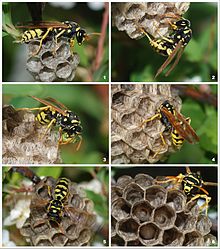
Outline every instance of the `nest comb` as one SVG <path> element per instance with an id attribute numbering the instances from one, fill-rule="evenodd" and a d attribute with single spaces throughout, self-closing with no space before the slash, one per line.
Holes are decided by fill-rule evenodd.
<path id="1" fill-rule="evenodd" d="M 187 198 L 185 194 L 182 190 L 165 188 L 154 183 L 154 178 L 146 174 L 138 174 L 133 178 L 126 175 L 120 177 L 115 184 L 112 185 L 112 200 L 111 215 L 112 219 L 111 242 L 113 246 L 210 246 L 213 242 L 216 243 L 216 238 L 210 232 L 210 230 L 212 223 L 207 216 L 203 215 L 199 212 L 199 208 L 194 201 L 193 205 L 187 205 Z"/>
<path id="2" fill-rule="evenodd" d="M 112 85 L 112 110 L 111 133 L 111 151 L 112 163 L 117 164 L 136 163 L 134 164 L 143 163 L 154 163 L 160 160 L 164 160 L 168 154 L 175 151 L 171 139 L 171 132 L 163 133 L 167 145 L 164 145 L 159 134 L 164 131 L 165 127 L 158 119 L 141 126 L 142 122 L 156 113 L 159 107 L 165 100 L 169 100 L 174 106 L 177 111 L 180 111 L 181 107 L 181 100 L 178 96 L 176 90 L 171 88 L 171 85 L 166 85 L 134 84 L 130 85 L 124 84 L 120 84 L 116 85 Z"/>
<path id="3" fill-rule="evenodd" d="M 30 216 L 20 230 L 21 233 L 31 245 L 36 246 L 85 246 L 89 245 L 91 238 L 93 234 L 93 226 L 95 222 L 96 217 L 93 212 L 93 202 L 86 198 L 84 191 L 78 187 L 76 183 L 70 183 L 69 190 L 68 201 L 63 205 L 68 205 L 68 208 L 72 209 L 71 215 L 66 213 L 65 209 L 63 215 L 59 224 L 49 221 L 47 214 L 47 210 L 45 204 L 50 202 L 51 198 L 48 193 L 48 187 L 53 190 L 56 184 L 56 180 L 51 177 L 45 177 L 42 181 L 35 185 L 35 189 L 34 193 L 32 197 L 30 208 Z"/>
<path id="4" fill-rule="evenodd" d="M 168 35 L 169 33 L 170 26 L 169 22 L 173 22 L 175 20 L 173 16 L 181 16 L 188 10 L 190 3 L 182 2 L 162 2 L 134 3 L 131 2 L 127 3 L 112 3 L 112 20 L 113 26 L 116 26 L 119 31 L 125 31 L 129 37 L 133 39 L 137 39 L 143 37 L 143 34 L 140 30 L 140 28 L 144 28 L 146 32 L 147 32 L 155 38 Z"/>
<path id="5" fill-rule="evenodd" d="M 43 43 L 41 48 L 38 54 L 34 54 L 38 51 L 40 45 L 40 41 L 31 41 L 28 45 L 28 50 L 29 58 L 27 59 L 26 66 L 28 71 L 34 77 L 35 81 L 47 82 L 60 81 L 64 82 L 71 81 L 74 79 L 77 67 L 80 61 L 78 53 L 72 53 L 71 50 L 70 43 L 64 38 L 60 38 L 57 43 L 57 45 L 53 39 L 47 39 L 45 43 Z"/>
<path id="6" fill-rule="evenodd" d="M 44 135 L 46 127 L 38 124 L 35 120 L 35 116 L 32 112 L 22 111 L 18 111 L 11 106 L 3 106 L 3 149 L 2 153 L 3 157 L 3 164 L 50 164 L 61 163 L 60 152 L 58 145 L 58 132 L 53 129 L 49 132 Z"/>

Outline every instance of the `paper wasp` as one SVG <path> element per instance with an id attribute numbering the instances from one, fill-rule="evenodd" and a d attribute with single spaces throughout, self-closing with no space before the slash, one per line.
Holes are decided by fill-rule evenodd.
<path id="1" fill-rule="evenodd" d="M 148 34 L 143 28 L 140 28 L 140 31 L 146 35 L 149 40 L 150 44 L 155 50 L 158 53 L 164 56 L 168 56 L 167 60 L 166 60 L 158 70 L 155 76 L 155 78 L 172 62 L 175 57 L 177 57 L 176 58 L 173 64 L 170 68 L 166 73 L 165 76 L 168 76 L 178 63 L 180 59 L 185 48 L 191 39 L 192 35 L 192 31 L 190 27 L 190 21 L 181 17 L 175 22 L 169 22 L 171 29 L 171 31 L 166 37 L 162 36 L 158 39 L 152 39 Z M 178 17 L 174 16 L 172 16 L 176 18 Z"/>
<path id="2" fill-rule="evenodd" d="M 207 182 L 203 181 L 202 176 L 201 178 L 200 172 L 191 172 L 190 168 L 186 166 L 186 173 L 184 174 L 181 173 L 177 176 L 166 176 L 164 180 L 156 180 L 156 183 L 160 184 L 164 184 L 171 183 L 178 189 L 179 189 L 179 187 L 183 190 L 186 195 L 188 200 L 187 204 L 199 199 L 204 199 L 205 203 L 201 206 L 200 207 L 200 211 L 201 211 L 205 208 L 206 212 L 205 210 L 206 216 L 208 212 L 208 205 L 211 200 L 211 198 L 209 195 L 208 191 L 203 188 L 203 186 L 217 186 L 217 183 L 211 182 Z"/>
<path id="3" fill-rule="evenodd" d="M 31 211 L 43 209 L 44 213 L 41 220 L 40 218 L 34 225 L 34 227 L 38 227 L 41 224 L 45 224 L 45 220 L 52 226 L 58 226 L 61 233 L 65 234 L 65 227 L 68 227 L 68 220 L 71 220 L 71 223 L 77 224 L 88 219 L 90 215 L 93 219 L 90 221 L 94 223 L 95 216 L 92 214 L 90 214 L 83 209 L 75 207 L 74 206 L 71 201 L 71 196 L 73 190 L 71 185 L 71 181 L 68 179 L 63 177 L 58 179 L 57 181 L 50 177 L 46 177 L 36 187 L 36 194 L 32 199 L 30 207 Z M 83 216 L 85 219 L 83 221 Z"/>
<path id="4" fill-rule="evenodd" d="M 175 148 L 180 149 L 182 145 L 184 140 L 186 140 L 190 143 L 194 143 L 199 141 L 199 137 L 198 137 L 193 129 L 190 125 L 191 120 L 190 117 L 186 118 L 181 114 L 177 111 L 175 109 L 171 103 L 167 100 L 161 104 L 156 113 L 156 114 L 149 118 L 143 121 L 141 126 L 143 127 L 144 124 L 152 121 L 155 119 L 159 119 L 164 126 L 165 126 L 165 130 L 159 134 L 164 145 L 166 145 L 165 138 L 164 140 L 163 133 L 166 132 L 170 132 L 171 134 L 172 142 L 175 147 Z M 154 157 L 159 153 L 158 151 Z"/>
<path id="5" fill-rule="evenodd" d="M 62 216 L 63 216 L 64 202 L 67 198 L 69 193 L 69 181 L 68 179 L 63 177 L 64 178 L 61 178 L 57 181 L 56 186 L 54 190 L 54 197 L 52 196 L 50 188 L 47 189 L 50 191 L 48 191 L 50 198 L 51 196 L 51 201 L 48 203 L 47 208 L 47 215 L 49 219 L 58 223 L 60 223 Z"/>
<path id="6" fill-rule="evenodd" d="M 55 44 L 57 44 L 59 38 L 63 37 L 66 38 L 72 48 L 74 44 L 75 39 L 79 45 L 83 45 L 82 44 L 85 40 L 89 38 L 89 36 L 94 34 L 98 34 L 99 33 L 95 33 L 87 34 L 88 33 L 84 29 L 80 27 L 78 23 L 71 21 L 57 22 L 41 21 L 43 22 L 34 23 L 30 23 L 26 25 L 21 26 L 17 26 L 15 27 L 21 29 L 25 30 L 21 36 L 21 39 L 14 42 L 21 43 L 28 43 L 34 40 L 40 40 L 39 49 L 33 54 L 36 55 L 40 52 L 43 42 L 49 37 L 55 40 Z"/>
<path id="7" fill-rule="evenodd" d="M 42 125 L 47 125 L 47 128 L 45 134 L 47 133 L 50 128 L 54 126 L 59 127 L 59 139 L 58 144 L 60 145 L 72 143 L 78 143 L 77 150 L 79 149 L 81 144 L 82 139 L 81 132 L 82 134 L 82 129 L 81 122 L 79 118 L 76 114 L 69 110 L 67 108 L 65 105 L 52 98 L 48 97 L 47 100 L 45 99 L 38 98 L 34 96 L 29 96 L 31 97 L 37 101 L 45 105 L 44 107 L 32 108 L 20 108 L 16 110 L 22 110 L 39 111 L 37 115 L 36 116 L 36 121 L 37 121 Z"/>

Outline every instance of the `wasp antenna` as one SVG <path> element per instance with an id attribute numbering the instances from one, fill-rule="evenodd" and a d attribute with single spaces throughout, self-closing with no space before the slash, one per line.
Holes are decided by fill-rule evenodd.
<path id="1" fill-rule="evenodd" d="M 94 33 L 90 33 L 86 35 L 88 36 L 95 35 L 100 36 L 101 34 L 102 33 L 95 32 Z"/>

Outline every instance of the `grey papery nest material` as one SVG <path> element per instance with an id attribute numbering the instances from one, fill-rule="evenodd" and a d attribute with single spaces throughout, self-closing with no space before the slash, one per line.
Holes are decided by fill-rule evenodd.
<path id="1" fill-rule="evenodd" d="M 147 32 L 155 38 L 158 38 L 162 36 L 166 36 L 169 34 L 170 26 L 169 22 L 174 22 L 177 18 L 177 16 L 181 16 L 188 10 L 190 3 L 182 2 L 133 2 L 131 3 L 112 3 L 112 20 L 113 26 L 116 26 L 119 31 L 124 31 L 128 34 L 131 39 L 137 39 L 143 37 L 143 32 L 140 31 L 140 28 L 144 28 L 146 32 Z"/>
<path id="2" fill-rule="evenodd" d="M 154 178 L 146 174 L 138 174 L 133 178 L 126 175 L 120 177 L 115 184 L 112 185 L 112 204 L 111 211 L 112 221 L 111 240 L 112 246 L 209 246 L 217 241 L 216 237 L 211 234 L 210 231 L 212 223 L 208 217 L 200 213 L 198 206 L 195 201 L 192 205 L 187 205 L 187 197 L 182 190 L 165 188 L 154 183 Z"/>
<path id="3" fill-rule="evenodd" d="M 58 144 L 58 140 L 59 134 L 55 129 L 47 130 L 47 126 L 40 125 L 35 119 L 35 115 L 31 112 L 25 111 L 18 111 L 11 106 L 4 106 L 3 109 L 3 124 L 2 122 L 3 130 L 2 152 L 3 160 L 2 158 L 4 164 L 50 164 L 61 163 L 60 150 Z"/>
<path id="4" fill-rule="evenodd" d="M 165 100 L 169 100 L 176 110 L 180 112 L 181 106 L 181 100 L 178 96 L 176 91 L 170 85 L 142 84 L 114 84 L 111 91 L 112 97 L 112 109 L 111 132 L 111 156 L 113 164 L 142 163 L 154 163 L 160 160 L 165 160 L 168 154 L 176 151 L 176 149 L 173 145 L 170 131 L 163 133 L 166 145 L 163 144 L 160 133 L 164 131 L 165 127 L 158 118 L 145 124 L 142 127 L 142 122 L 155 114 L 160 106 Z"/>
<path id="5" fill-rule="evenodd" d="M 39 49 L 39 45 L 40 41 L 31 41 L 28 45 L 28 53 L 29 57 L 26 64 L 27 69 L 32 75 L 36 81 L 46 82 L 61 81 L 72 81 L 75 76 L 76 70 L 80 61 L 78 53 L 72 53 L 72 49 L 69 42 L 64 38 L 60 38 L 56 45 L 55 40 L 51 39 L 47 39 L 47 41 L 43 43 L 42 47 L 39 52 L 39 53 L 35 55 L 36 51 Z"/>
<path id="6" fill-rule="evenodd" d="M 93 210 L 93 202 L 87 198 L 85 192 L 75 183 L 71 182 L 69 188 L 69 194 L 66 201 L 64 205 L 68 205 L 68 208 L 73 209 L 75 212 L 71 212 L 71 216 L 64 212 L 63 216 L 60 223 L 52 223 L 48 218 L 47 213 L 47 209 L 44 202 L 49 203 L 52 197 L 48 195 L 48 187 L 53 192 L 56 185 L 56 180 L 51 177 L 46 177 L 40 182 L 35 186 L 34 193 L 31 200 L 30 209 L 30 216 L 20 230 L 21 234 L 25 237 L 28 243 L 33 246 L 88 246 L 92 237 L 94 232 L 93 229 L 95 223 L 96 217 Z"/>

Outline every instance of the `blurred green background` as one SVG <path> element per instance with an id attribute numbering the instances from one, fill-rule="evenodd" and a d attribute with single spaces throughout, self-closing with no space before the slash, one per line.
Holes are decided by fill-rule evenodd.
<path id="1" fill-rule="evenodd" d="M 62 103 L 79 116 L 83 127 L 83 131 L 82 136 L 83 138 L 81 148 L 76 152 L 76 145 L 72 144 L 61 146 L 61 156 L 63 163 L 70 164 L 74 163 L 87 164 L 93 164 L 108 163 L 108 129 L 109 125 L 108 116 L 108 85 L 75 85 L 43 84 L 39 85 L 27 84 L 8 84 L 3 86 L 3 105 L 10 104 L 17 108 L 24 108 L 39 107 L 41 104 L 27 95 L 33 95 L 39 98 L 51 97 L 61 102 Z"/>
<path id="2" fill-rule="evenodd" d="M 46 3 L 43 13 L 43 21 L 76 21 L 82 28 L 86 29 L 87 33 L 97 32 L 100 33 L 103 19 L 103 14 L 105 6 L 104 3 L 89 3 L 53 2 L 51 3 Z M 80 59 L 80 63 L 77 69 L 74 81 L 91 81 L 92 76 L 92 81 L 103 82 L 108 82 L 108 32 L 107 30 L 105 41 L 103 59 L 98 70 L 94 72 L 91 77 L 92 65 L 96 56 L 99 36 L 93 36 L 81 46 L 75 43 L 74 52 L 78 52 Z M 26 70 L 27 51 L 26 44 L 22 45 L 17 43 L 13 43 L 14 39 L 9 35 L 3 31 L 3 81 L 8 81 L 12 82 L 21 81 L 33 81 L 32 77 Z M 10 24 L 10 21 L 14 26 L 24 24 L 32 20 L 29 12 L 26 3 L 3 3 L 3 24 Z"/>
<path id="3" fill-rule="evenodd" d="M 61 177 L 66 177 L 72 181 L 80 184 L 83 183 L 83 188 L 86 193 L 88 198 L 94 202 L 94 209 L 97 215 L 99 216 L 98 221 L 94 228 L 94 236 L 92 239 L 92 245 L 108 245 L 108 190 L 109 178 L 108 167 L 60 167 L 52 166 L 54 167 L 30 167 L 30 169 L 36 173 L 40 177 L 47 176 L 51 176 L 57 179 Z M 30 181 L 19 173 L 8 173 L 9 167 L 3 167 L 3 199 L 6 203 L 7 198 L 13 198 L 13 195 L 16 195 L 16 187 L 19 194 L 19 189 L 22 189 L 22 181 L 26 180 Z M 11 237 L 17 246 L 20 245 L 26 245 L 26 243 L 19 233 L 18 233 L 15 225 L 11 226 L 6 226 L 3 228 L 9 230 Z M 4 206 L 3 211 L 3 221 L 8 214 L 9 216 L 9 211 L 14 207 L 8 207 Z M 15 187 L 14 191 L 11 190 Z M 99 187 L 96 187 L 98 183 Z"/>
<path id="4" fill-rule="evenodd" d="M 190 85 L 185 85 L 186 88 L 182 91 L 179 87 L 179 94 L 182 100 L 182 106 L 181 113 L 186 117 L 191 117 L 191 125 L 196 132 L 200 139 L 199 143 L 191 144 L 185 141 L 180 151 L 170 154 L 168 158 L 165 162 L 168 164 L 174 163 L 183 164 L 217 164 L 218 156 L 217 158 L 218 138 L 218 130 L 217 107 L 217 96 L 218 88 L 216 84 L 214 85 L 193 85 L 193 87 Z M 174 85 L 174 87 L 177 86 L 177 90 L 180 85 Z"/>
<path id="5" fill-rule="evenodd" d="M 186 47 L 182 56 L 178 64 L 168 77 L 165 77 L 163 72 L 155 81 L 174 81 L 208 81 L 217 82 L 217 2 L 201 3 L 191 2 L 188 10 L 184 15 L 185 18 L 190 20 L 193 34 L 192 39 Z M 149 44 L 147 37 L 144 37 L 138 40 L 132 39 L 124 32 L 120 32 L 117 28 L 113 27 L 112 30 L 112 54 L 111 58 L 112 68 L 112 80 L 117 81 L 146 82 L 155 80 L 154 77 L 157 71 L 166 59 L 166 58 L 156 53 Z"/>

